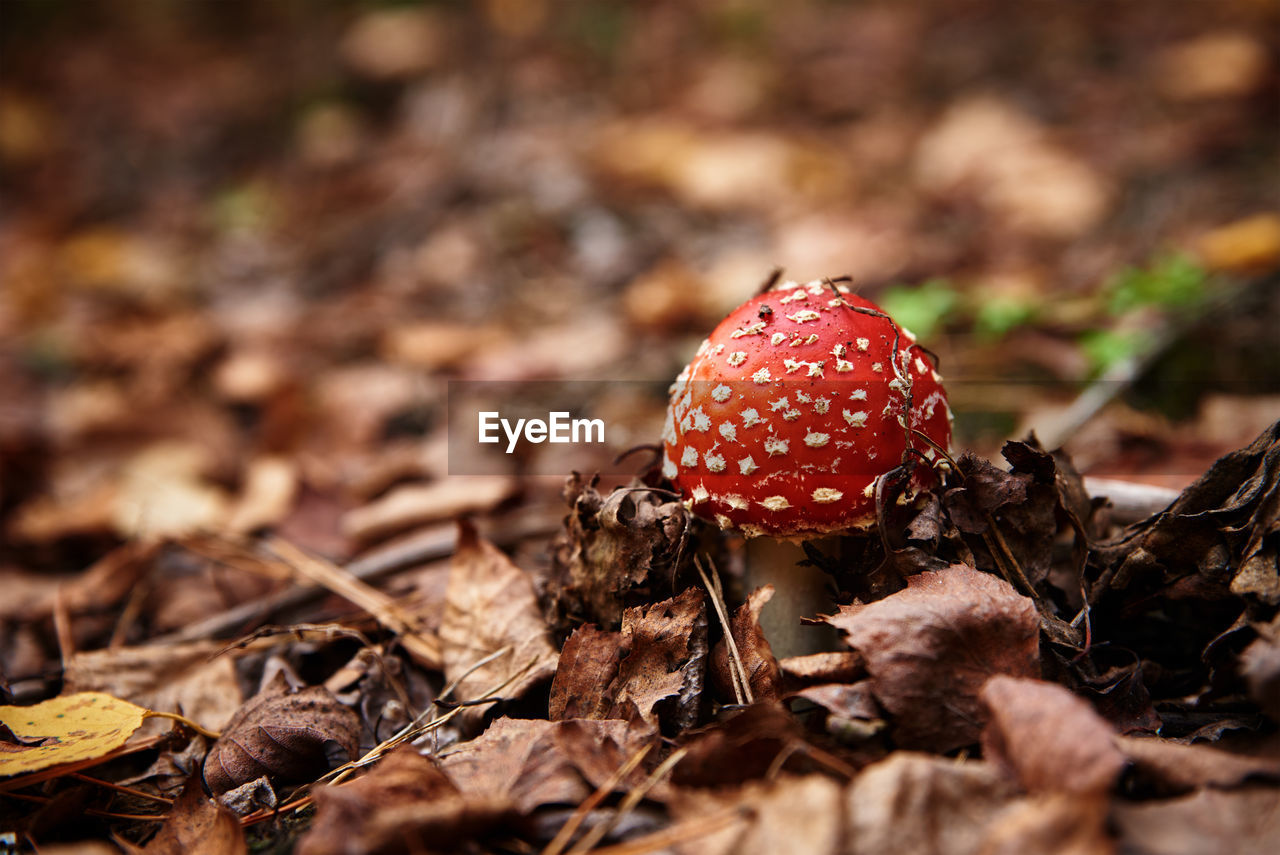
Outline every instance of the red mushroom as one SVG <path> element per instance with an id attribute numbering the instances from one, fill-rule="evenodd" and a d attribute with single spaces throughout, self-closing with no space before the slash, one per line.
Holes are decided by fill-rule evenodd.
<path id="1" fill-rule="evenodd" d="M 874 526 L 876 518 L 876 479 L 903 463 L 909 446 L 929 461 L 937 457 L 935 449 L 910 431 L 918 431 L 942 449 L 949 448 L 951 415 L 941 380 L 930 359 L 909 331 L 899 327 L 872 303 L 825 279 L 804 284 L 788 282 L 745 302 L 719 324 L 672 386 L 664 437 L 663 473 L 674 483 L 693 512 L 752 538 L 765 535 L 794 541 Z M 780 567 L 775 555 L 777 599 L 765 613 L 789 612 L 787 598 L 812 607 L 812 597 L 795 591 L 800 568 Z M 930 476 L 929 466 L 918 466 L 907 490 L 919 490 Z M 748 584 L 759 584 L 759 560 L 748 559 Z M 798 624 L 794 613 L 783 619 Z"/>

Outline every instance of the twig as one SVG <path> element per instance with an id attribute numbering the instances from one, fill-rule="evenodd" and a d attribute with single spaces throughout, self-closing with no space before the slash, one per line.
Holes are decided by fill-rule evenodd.
<path id="1" fill-rule="evenodd" d="M 681 748 L 674 752 L 659 765 L 642 784 L 632 790 L 621 800 L 615 813 L 607 820 L 595 826 L 569 851 L 569 855 L 586 855 L 619 821 L 639 804 L 651 789 L 659 783 L 684 757 L 688 752 L 688 748 Z"/>
<path id="2" fill-rule="evenodd" d="M 560 855 L 589 813 L 606 797 L 639 765 L 652 749 L 654 742 L 645 745 L 624 762 L 616 771 L 579 805 L 573 814 L 543 851 L 540 855 Z"/>
<path id="3" fill-rule="evenodd" d="M 694 564 L 711 598 L 713 607 L 722 626 L 731 663 L 730 672 L 737 704 L 754 703 L 754 698 L 741 659 L 727 614 L 719 579 L 713 564 L 710 578 L 702 566 L 699 557 L 695 555 Z"/>

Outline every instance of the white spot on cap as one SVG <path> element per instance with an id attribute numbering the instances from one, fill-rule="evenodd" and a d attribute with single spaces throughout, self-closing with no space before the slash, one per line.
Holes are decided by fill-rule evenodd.
<path id="1" fill-rule="evenodd" d="M 843 299 L 839 298 L 835 298 L 830 300 L 829 300 L 827 305 L 832 308 L 849 305 Z"/>
<path id="2" fill-rule="evenodd" d="M 824 376 L 823 370 L 824 362 L 810 362 L 808 365 L 808 377 L 816 377 L 823 378 Z"/>
<path id="3" fill-rule="evenodd" d="M 742 412 L 743 424 L 744 428 L 749 428 L 762 422 L 758 412 L 755 408 L 748 408 Z"/>
<path id="4" fill-rule="evenodd" d="M 883 373 L 883 364 L 879 362 L 875 362 L 872 366 L 872 372 Z"/>
<path id="5" fill-rule="evenodd" d="M 736 427 L 730 422 L 724 422 L 719 426 L 718 430 L 722 437 L 728 441 L 736 441 Z"/>
<path id="6" fill-rule="evenodd" d="M 797 400 L 803 403 L 808 403 L 811 401 L 811 397 L 802 391 L 798 390 L 795 392 Z"/>
<path id="7" fill-rule="evenodd" d="M 765 451 L 771 456 L 786 455 L 789 450 L 789 440 L 780 439 L 775 437 L 770 437 L 765 439 L 764 446 Z"/>
<path id="8" fill-rule="evenodd" d="M 707 469 L 712 472 L 722 472 L 726 467 L 726 462 L 724 456 L 708 452 L 704 455 L 704 459 Z"/>
<path id="9" fill-rule="evenodd" d="M 873 479 L 863 491 L 863 496 L 867 498 L 873 497 L 875 493 L 876 480 Z"/>
<path id="10" fill-rule="evenodd" d="M 761 321 L 734 331 L 730 337 L 735 339 L 746 336 L 758 335 L 762 333 L 766 325 L 766 321 Z"/>
<path id="11" fill-rule="evenodd" d="M 807 345 L 815 343 L 818 341 L 819 337 L 817 334 L 811 334 L 805 339 L 804 343 Z"/>
<path id="12" fill-rule="evenodd" d="M 844 359 L 837 359 L 836 370 L 838 372 L 847 372 L 855 370 L 852 362 Z"/>
<path id="13" fill-rule="evenodd" d="M 710 347 L 710 343 L 709 339 L 704 339 L 697 348 L 695 356 L 701 356 L 707 352 Z"/>
<path id="14" fill-rule="evenodd" d="M 779 345 L 787 338 L 786 334 L 779 332 L 775 332 L 771 338 L 771 344 L 775 346 Z"/>
<path id="15" fill-rule="evenodd" d="M 919 374 L 923 375 L 927 372 L 928 368 L 927 364 L 920 357 L 916 357 L 914 361 L 916 369 Z"/>
<path id="16" fill-rule="evenodd" d="M 867 400 L 867 393 L 865 389 L 860 388 L 852 391 L 850 395 L 850 400 L 862 401 Z"/>
<path id="17" fill-rule="evenodd" d="M 784 362 L 784 366 L 788 374 L 793 373 L 803 367 L 805 363 L 789 359 L 785 359 Z"/>
<path id="18" fill-rule="evenodd" d="M 724 497 L 724 502 L 732 508 L 736 510 L 747 510 L 749 507 L 749 501 L 744 497 L 737 494 L 729 494 Z"/>
<path id="19" fill-rule="evenodd" d="M 713 389 L 711 395 L 716 402 L 723 403 L 731 397 L 732 391 L 728 385 L 722 384 Z"/>
<path id="20" fill-rule="evenodd" d="M 754 461 L 752 456 L 748 456 L 738 461 L 738 465 L 740 470 L 740 474 L 745 475 L 749 475 L 760 467 L 754 462 Z"/>
<path id="21" fill-rule="evenodd" d="M 767 497 L 757 503 L 771 511 L 781 511 L 790 508 L 790 504 L 785 497 L 779 495 Z"/>
<path id="22" fill-rule="evenodd" d="M 852 412 L 847 409 L 842 411 L 842 416 L 849 425 L 855 427 L 865 427 L 869 414 L 865 411 Z"/>
<path id="23" fill-rule="evenodd" d="M 711 348 L 710 353 L 712 356 L 718 355 L 726 349 L 726 345 L 724 343 L 720 343 Z"/>
<path id="24" fill-rule="evenodd" d="M 822 504 L 827 503 L 833 503 L 839 501 L 843 496 L 842 491 L 834 488 L 824 487 L 814 489 L 811 495 L 814 502 Z"/>
<path id="25" fill-rule="evenodd" d="M 746 361 L 747 355 L 745 351 L 735 351 L 726 358 L 728 364 L 733 367 L 739 366 Z"/>
<path id="26" fill-rule="evenodd" d="M 770 403 L 770 409 L 775 412 L 779 410 L 785 409 L 790 407 L 790 403 L 787 397 L 783 397 Z"/>
<path id="27" fill-rule="evenodd" d="M 806 435 L 804 441 L 807 446 L 814 448 L 819 448 L 825 446 L 828 442 L 830 438 L 829 434 L 817 432 L 811 432 Z"/>
<path id="28" fill-rule="evenodd" d="M 681 457 L 681 465 L 687 468 L 693 468 L 697 466 L 698 455 L 697 451 L 691 446 L 686 446 Z"/>
<path id="29" fill-rule="evenodd" d="M 793 421 L 799 418 L 802 414 L 798 409 L 791 409 L 783 412 L 783 419 L 786 421 Z"/>
<path id="30" fill-rule="evenodd" d="M 797 290 L 796 292 L 780 299 L 779 303 L 784 304 L 800 300 L 807 300 L 807 295 L 801 290 Z"/>
<path id="31" fill-rule="evenodd" d="M 700 503 L 706 501 L 710 495 L 706 488 L 701 483 L 692 489 L 691 494 L 691 498 L 694 503 Z"/>
<path id="32" fill-rule="evenodd" d="M 816 311 L 806 309 L 798 312 L 795 314 L 786 316 L 791 320 L 799 324 L 819 320 L 822 316 Z"/>
<path id="33" fill-rule="evenodd" d="M 663 462 L 662 471 L 663 476 L 667 478 L 674 478 L 678 474 L 678 470 L 674 461 L 670 458 L 669 454 L 664 454 L 664 458 Z"/>
<path id="34" fill-rule="evenodd" d="M 820 295 L 824 292 L 825 288 L 824 282 L 820 280 L 814 280 L 807 284 L 807 291 L 811 294 L 816 296 Z"/>
<path id="35" fill-rule="evenodd" d="M 767 385 L 772 379 L 769 371 L 767 367 L 763 367 L 756 372 L 752 377 L 754 382 L 760 385 Z"/>
<path id="36" fill-rule="evenodd" d="M 831 354 L 839 359 L 844 357 L 846 354 L 846 345 L 837 343 L 832 349 Z"/>
<path id="37" fill-rule="evenodd" d="M 827 413 L 829 409 L 831 401 L 825 396 L 814 401 L 814 409 L 817 414 L 821 415 Z"/>
<path id="38" fill-rule="evenodd" d="M 690 412 L 692 420 L 692 429 L 701 432 L 705 432 L 709 430 L 712 423 L 710 418 L 703 410 L 701 405 Z"/>
<path id="39" fill-rule="evenodd" d="M 867 352 L 870 342 L 869 338 L 857 338 L 855 342 L 858 350 L 861 352 Z"/>
<path id="40" fill-rule="evenodd" d="M 715 520 L 718 526 L 723 529 L 733 528 L 732 520 L 727 516 L 718 512 L 715 516 Z"/>

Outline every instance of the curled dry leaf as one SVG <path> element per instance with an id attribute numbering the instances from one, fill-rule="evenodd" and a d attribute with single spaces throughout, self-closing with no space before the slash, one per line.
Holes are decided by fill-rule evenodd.
<path id="1" fill-rule="evenodd" d="M 1118 748 L 1132 765 L 1135 779 L 1150 786 L 1157 792 L 1165 794 L 1180 794 L 1205 787 L 1228 788 L 1238 786 L 1249 780 L 1280 781 L 1280 760 L 1274 757 L 1242 755 L 1203 744 L 1185 745 L 1161 739 L 1122 737 L 1117 739 Z"/>
<path id="2" fill-rule="evenodd" d="M 1206 853 L 1232 853 L 1236 855 L 1272 855 L 1280 838 L 1280 789 L 1255 787 L 1236 791 L 1224 792 L 1210 788 L 1176 799 L 1132 804 L 1118 803 L 1113 806 L 1109 820 L 1119 833 L 1121 851 L 1135 855 L 1202 855 Z"/>
<path id="3" fill-rule="evenodd" d="M 1085 701 L 1058 684 L 996 675 L 982 688 L 980 697 L 990 717 L 983 736 L 984 752 L 987 757 L 1009 768 L 1024 788 L 1034 793 L 1051 792 L 1101 795 L 1112 787 L 1126 763 L 1124 757 L 1114 744 L 1114 731 Z"/>
<path id="4" fill-rule="evenodd" d="M 142 851 L 156 855 L 186 855 L 195 851 L 205 855 L 245 855 L 248 850 L 240 821 L 229 811 L 206 796 L 197 776 L 193 776 L 188 782 L 156 835 Z"/>
<path id="5" fill-rule="evenodd" d="M 446 680 L 460 680 L 453 693 L 455 701 L 473 701 L 501 686 L 500 697 L 515 698 L 554 674 L 557 658 L 529 575 L 492 544 L 480 538 L 472 524 L 460 520 L 457 550 L 452 561 L 441 626 L 439 632 Z M 510 650 L 477 668 L 473 666 L 505 648 Z"/>
<path id="6" fill-rule="evenodd" d="M 387 755 L 368 773 L 347 784 L 318 787 L 314 793 L 317 811 L 313 826 L 299 842 L 298 855 L 342 855 L 353 852 L 426 851 L 452 850 L 463 842 L 502 831 L 516 816 L 511 801 L 502 795 L 462 793 L 435 763 L 406 744 Z"/>
<path id="7" fill-rule="evenodd" d="M 346 753 L 346 759 L 355 759 L 359 752 L 360 723 L 356 714 L 336 700 L 329 691 L 321 687 L 312 687 L 291 693 L 282 677 L 278 679 L 239 709 L 204 761 L 204 781 L 212 793 L 219 795 L 265 775 L 275 784 L 299 783 L 313 780 L 336 765 L 333 748 Z"/>
<path id="8" fill-rule="evenodd" d="M 591 623 L 574 630 L 563 646 L 551 688 L 549 707 L 550 717 L 554 722 L 576 718 L 593 719 L 607 718 L 612 705 L 612 696 L 609 691 L 623 654 L 620 633 L 603 631 Z"/>
<path id="9" fill-rule="evenodd" d="M 989 763 L 963 762 L 900 750 L 863 770 L 845 792 L 847 855 L 969 855 L 979 852 L 988 827 L 1015 795 L 1015 786 Z"/>
<path id="10" fill-rule="evenodd" d="M 772 584 L 754 590 L 746 602 L 735 611 L 730 621 L 730 627 L 745 676 L 753 697 L 757 700 L 773 700 L 778 698 L 781 675 L 778 663 L 760 625 L 760 612 L 773 596 L 774 590 Z M 712 660 L 712 676 L 723 697 L 731 698 L 735 696 L 733 686 L 735 681 L 730 669 L 734 668 L 727 642 L 722 640 L 716 645 Z"/>
<path id="11" fill-rule="evenodd" d="M 744 781 L 763 777 L 770 771 L 780 754 L 787 752 L 798 760 L 804 757 L 805 739 L 799 722 L 778 702 L 764 701 L 752 705 L 713 724 L 687 735 L 687 754 L 673 772 L 672 782 L 682 786 L 709 787 L 737 785 Z"/>
<path id="12" fill-rule="evenodd" d="M 842 606 L 839 613 L 826 620 L 844 633 L 849 644 L 863 657 L 877 701 L 891 714 L 898 745 L 948 751 L 978 740 L 984 718 L 977 694 L 989 677 L 999 674 L 1033 677 L 1039 674 L 1038 615 L 1033 601 L 1016 593 L 1007 582 L 963 565 L 954 565 L 943 571 L 921 573 L 908 579 L 908 588 L 866 606 Z"/>
<path id="13" fill-rule="evenodd" d="M 468 798 L 507 801 L 523 814 L 547 804 L 577 804 L 610 779 L 617 769 L 646 744 L 649 735 L 620 720 L 600 721 L 575 720 L 560 722 L 499 718 L 481 736 L 460 745 L 442 761 L 442 768 Z M 618 784 L 620 790 L 639 784 L 645 772 L 638 770 Z"/>
<path id="14" fill-rule="evenodd" d="M 551 589 L 559 612 L 571 618 L 583 618 L 610 629 L 618 625 L 625 607 L 649 602 L 672 593 L 677 568 L 673 566 L 688 517 L 681 506 L 669 498 L 644 489 L 618 488 L 605 497 L 595 489 L 595 478 L 586 483 L 577 473 L 565 485 L 565 498 L 571 509 L 556 546 Z"/>

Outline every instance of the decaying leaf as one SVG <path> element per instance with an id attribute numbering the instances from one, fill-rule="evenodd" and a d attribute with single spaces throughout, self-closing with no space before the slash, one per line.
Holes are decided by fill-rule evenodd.
<path id="1" fill-rule="evenodd" d="M 276 785 L 311 781 L 345 759 L 356 759 L 359 749 L 360 723 L 355 713 L 337 701 L 329 691 L 321 687 L 310 687 L 292 693 L 279 675 L 274 682 L 241 707 L 210 751 L 204 762 L 204 780 L 211 792 L 219 795 L 265 775 Z M 347 756 L 343 759 L 334 749 L 338 749 Z"/>
<path id="2" fill-rule="evenodd" d="M 740 788 L 720 791 L 682 791 L 669 803 L 674 816 L 680 819 L 700 817 L 732 809 L 737 809 L 737 819 L 725 829 L 683 844 L 676 850 L 684 855 L 768 855 L 793 852 L 817 855 L 840 855 L 843 851 L 843 792 L 840 784 L 828 777 L 813 774 L 802 776 L 783 776 L 771 781 L 750 781 Z"/>
<path id="3" fill-rule="evenodd" d="M 314 793 L 317 809 L 315 821 L 298 846 L 299 855 L 342 855 L 353 852 L 426 851 L 454 850 L 462 841 L 502 833 L 516 816 L 512 802 L 504 796 L 491 793 L 461 793 L 437 764 L 406 744 L 387 755 L 370 772 L 346 784 L 317 787 Z"/>
<path id="4" fill-rule="evenodd" d="M 762 777 L 771 770 L 784 752 L 798 762 L 804 759 L 805 735 L 798 721 L 778 702 L 763 701 L 752 705 L 713 724 L 686 734 L 687 754 L 673 772 L 672 782 L 683 786 L 712 787 L 739 784 L 744 781 Z"/>
<path id="5" fill-rule="evenodd" d="M 891 714 L 895 738 L 900 745 L 944 751 L 977 742 L 984 718 L 977 694 L 987 679 L 997 674 L 1031 677 L 1039 675 L 1038 614 L 1032 601 L 1016 593 L 1007 582 L 963 565 L 954 565 L 946 570 L 910 576 L 907 589 L 867 605 L 845 606 L 827 621 L 844 633 L 849 644 L 864 658 L 877 701 Z"/>
<path id="6" fill-rule="evenodd" d="M 1208 788 L 1178 799 L 1131 804 L 1119 803 L 1113 806 L 1110 819 L 1118 831 L 1122 851 L 1136 855 L 1202 855 L 1206 853 L 1232 853 L 1236 855 L 1272 855 L 1280 842 L 1280 789 L 1253 787 L 1229 792 Z"/>
<path id="7" fill-rule="evenodd" d="M 770 700 L 778 698 L 781 675 L 778 663 L 759 623 L 760 612 L 773 595 L 773 586 L 769 585 L 757 589 L 750 594 L 747 601 L 734 612 L 730 622 L 730 627 L 745 676 L 754 698 L 758 700 Z M 732 667 L 727 643 L 723 640 L 716 645 L 712 660 L 712 676 L 723 697 L 734 698 Z"/>
<path id="8" fill-rule="evenodd" d="M 666 597 L 673 593 L 678 569 L 673 566 L 685 528 L 687 515 L 681 506 L 668 496 L 637 488 L 620 488 L 603 497 L 595 488 L 596 480 L 586 481 L 576 474 L 565 485 L 565 498 L 571 509 L 556 548 L 553 587 L 558 611 L 611 629 L 619 624 L 624 608 Z"/>
<path id="9" fill-rule="evenodd" d="M 541 613 L 531 577 L 492 544 L 480 538 L 471 523 L 460 521 L 458 543 L 451 567 L 440 634 L 446 680 L 460 680 L 453 693 L 455 700 L 467 702 L 497 690 L 501 698 L 516 698 L 554 674 L 557 656 Z M 509 647 L 507 651 L 477 668 L 477 664 Z"/>
<path id="10" fill-rule="evenodd" d="M 980 697 L 988 712 L 988 723 L 983 736 L 984 756 L 1010 769 L 1024 788 L 1032 793 L 1059 792 L 1100 796 L 1112 787 L 1126 763 L 1124 757 L 1114 744 L 1114 731 L 1087 703 L 1060 685 L 1034 680 L 995 675 L 982 688 Z"/>
<path id="11" fill-rule="evenodd" d="M 1016 793 L 1015 785 L 990 764 L 970 761 L 963 762 L 899 750 L 886 759 L 866 767 L 846 790 L 844 801 L 849 855 L 969 855 L 980 852 L 986 829 Z"/>
<path id="12" fill-rule="evenodd" d="M 120 747 L 142 724 L 149 710 L 100 692 L 81 692 L 54 698 L 28 707 L 0 706 L 0 724 L 5 730 L 0 732 L 0 777 L 35 771 L 57 765 L 101 757 Z"/>
<path id="13" fill-rule="evenodd" d="M 1198 744 L 1185 745 L 1162 739 L 1123 737 L 1116 740 L 1118 748 L 1131 764 L 1133 777 L 1141 784 L 1160 794 L 1181 794 L 1205 787 L 1226 788 L 1235 787 L 1249 781 L 1280 781 L 1280 760 L 1274 757 L 1241 755 L 1208 745 Z"/>
<path id="14" fill-rule="evenodd" d="M 445 758 L 440 767 L 467 797 L 506 801 L 524 814 L 544 804 L 578 804 L 606 781 L 650 739 L 647 733 L 619 720 L 597 721 L 574 720 L 559 722 L 500 718 L 478 737 L 458 747 Z M 645 774 L 639 770 L 617 785 L 621 788 L 638 784 Z"/>
<path id="15" fill-rule="evenodd" d="M 703 699 L 708 642 L 705 597 L 699 589 L 689 588 L 676 597 L 645 607 L 628 608 L 623 616 L 620 634 L 624 652 L 610 691 L 613 703 L 609 717 L 631 718 L 633 709 L 642 721 L 656 727 L 660 721 L 678 731 L 696 724 Z"/>
<path id="16" fill-rule="evenodd" d="M 1040 855 L 1113 855 L 1117 847 L 1106 825 L 1107 800 L 1100 797 L 1082 797 L 1076 794 L 1052 793 L 1018 800 L 996 817 L 986 834 L 980 852 L 984 855 L 1026 855 L 1031 852 Z"/>
<path id="17" fill-rule="evenodd" d="M 194 852 L 210 855 L 244 855 L 248 851 L 242 827 L 236 816 L 206 795 L 197 774 L 189 780 L 155 837 L 149 842 L 143 851 L 157 855 L 184 855 Z"/>
<path id="18" fill-rule="evenodd" d="M 612 696 L 609 690 L 617 673 L 623 652 L 620 632 L 604 632 L 591 623 L 577 629 L 566 641 L 561 652 L 555 677 L 552 683 L 549 706 L 549 717 L 555 721 L 577 718 L 596 719 L 606 718 L 612 706 Z"/>

